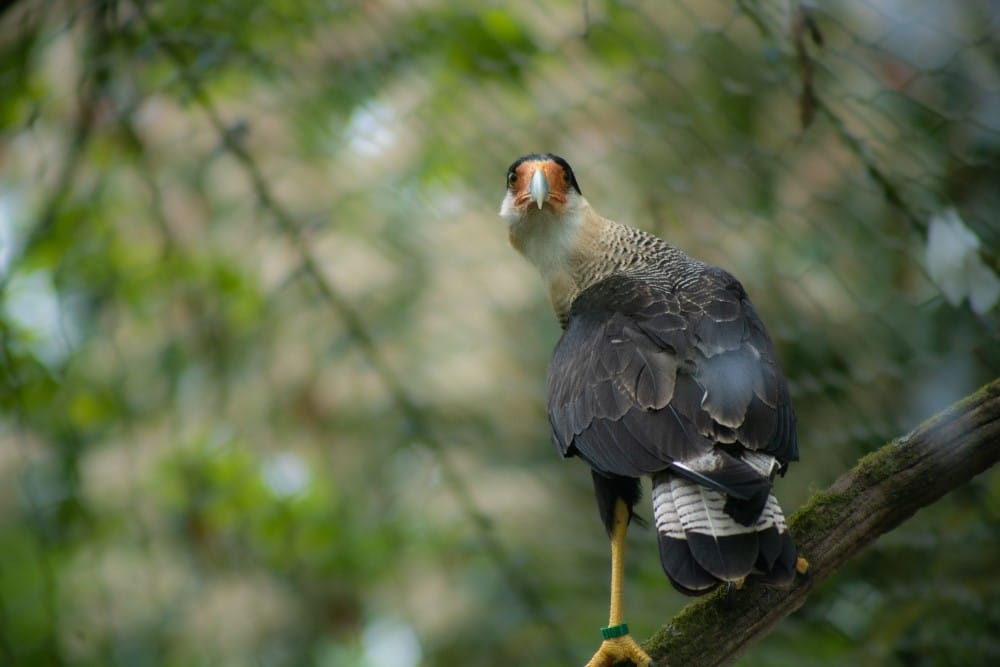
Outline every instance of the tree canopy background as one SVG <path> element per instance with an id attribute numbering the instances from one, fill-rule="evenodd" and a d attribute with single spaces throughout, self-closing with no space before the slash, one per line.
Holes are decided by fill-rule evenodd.
<path id="1" fill-rule="evenodd" d="M 551 150 L 568 158 L 588 199 L 606 215 L 649 230 L 741 277 L 774 337 L 797 404 L 802 459 L 776 487 L 789 513 L 868 452 L 1000 373 L 997 271 L 1000 267 L 1000 10 L 994 1 L 842 0 L 811 10 L 794 2 L 704 0 L 486 3 L 412 2 L 16 0 L 0 6 L 0 662 L 14 665 L 566 665 L 587 659 L 606 615 L 608 556 L 584 464 L 561 462 L 550 443 L 544 408 L 544 369 L 559 332 L 536 274 L 508 246 L 498 209 L 507 165 L 522 153 Z M 1000 476 L 993 472 L 960 489 L 887 536 L 837 575 L 745 658 L 743 664 L 972 665 L 1000 661 Z M 628 620 L 637 638 L 648 635 L 685 602 L 661 574 L 652 530 L 634 530 L 627 565 Z"/>

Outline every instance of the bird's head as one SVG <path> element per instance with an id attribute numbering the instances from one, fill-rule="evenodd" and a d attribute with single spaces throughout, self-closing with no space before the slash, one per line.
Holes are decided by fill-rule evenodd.
<path id="1" fill-rule="evenodd" d="M 501 206 L 500 214 L 511 224 L 522 219 L 535 217 L 557 216 L 577 208 L 582 200 L 581 192 L 571 168 L 564 158 L 549 153 L 528 155 L 515 160 L 508 169 L 506 195 Z"/>
<path id="2" fill-rule="evenodd" d="M 508 222 L 511 244 L 538 264 L 541 257 L 535 256 L 544 251 L 556 250 L 556 246 L 566 246 L 580 226 L 587 203 L 583 197 L 571 167 L 563 158 L 550 153 L 526 155 L 514 161 L 508 169 L 506 193 L 500 208 L 500 216 Z"/>

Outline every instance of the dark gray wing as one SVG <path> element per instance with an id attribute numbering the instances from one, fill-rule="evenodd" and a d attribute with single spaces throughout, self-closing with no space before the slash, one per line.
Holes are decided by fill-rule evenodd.
<path id="1" fill-rule="evenodd" d="M 709 267 L 688 287 L 670 290 L 643 279 L 621 274 L 607 278 L 584 291 L 575 299 L 565 332 L 555 348 L 548 375 L 548 412 L 555 442 L 564 456 L 578 455 L 601 473 L 631 477 L 653 473 L 712 452 L 725 457 L 738 456 L 741 448 L 771 453 L 782 465 L 798 458 L 793 412 L 785 380 L 775 360 L 774 347 L 740 283 L 724 271 Z M 716 475 L 713 480 L 700 480 L 739 497 L 738 480 Z M 731 470 L 739 478 L 746 470 Z"/>

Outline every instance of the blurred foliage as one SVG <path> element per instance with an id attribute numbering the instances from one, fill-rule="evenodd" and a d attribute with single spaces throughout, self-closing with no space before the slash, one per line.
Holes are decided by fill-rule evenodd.
<path id="1" fill-rule="evenodd" d="M 869 451 L 999 374 L 998 310 L 944 297 L 928 265 L 928 226 L 952 210 L 970 232 L 955 271 L 980 263 L 987 278 L 1000 270 L 1000 69 L 1000 15 L 994 2 L 835 2 L 813 11 L 825 46 L 809 45 L 819 105 L 811 128 L 798 127 L 799 68 L 789 27 L 799 4 L 746 1 L 484 3 L 368 2 L 15 1 L 0 4 L 0 661 L 12 665 L 565 665 L 589 656 L 606 613 L 608 554 L 583 464 L 560 462 L 547 438 L 543 370 L 558 333 L 537 277 L 509 248 L 497 214 L 506 166 L 520 154 L 548 149 L 568 157 L 589 200 L 603 213 L 645 228 L 740 276 L 774 335 L 798 408 L 803 459 L 777 488 L 789 511 Z M 974 665 L 1000 662 L 1000 478 L 992 472 L 920 514 L 851 563 L 744 659 L 744 665 Z M 650 530 L 630 535 L 627 615 L 636 635 L 645 636 L 683 604 L 661 574 Z"/>

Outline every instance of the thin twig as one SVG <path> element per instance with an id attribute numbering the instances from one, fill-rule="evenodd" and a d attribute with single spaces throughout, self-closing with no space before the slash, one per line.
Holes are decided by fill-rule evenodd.
<path id="1" fill-rule="evenodd" d="M 807 56 L 809 73 L 799 75 L 805 78 L 810 89 L 802 94 L 809 95 L 807 115 L 810 122 L 816 110 L 820 110 L 831 123 L 842 142 L 862 164 L 869 175 L 878 186 L 885 200 L 917 231 L 926 233 L 928 223 L 910 207 L 902 194 L 902 190 L 884 170 L 864 140 L 850 132 L 845 121 L 814 93 L 812 78 L 812 61 Z M 803 67 L 802 56 L 798 51 L 807 33 L 817 45 L 822 45 L 823 40 L 813 9 L 797 1 L 792 10 L 792 44 L 798 66 Z M 739 0 L 739 7 L 757 28 L 762 36 L 777 43 L 784 43 L 784 30 L 776 27 L 762 16 L 755 2 Z"/>
<path id="2" fill-rule="evenodd" d="M 156 40 L 157 45 L 176 67 L 181 81 L 220 138 L 224 149 L 237 161 L 247 175 L 260 206 L 269 212 L 283 233 L 290 239 L 300 259 L 300 275 L 308 277 L 324 303 L 340 321 L 386 389 L 397 409 L 407 422 L 408 432 L 432 453 L 441 471 L 444 482 L 450 489 L 462 511 L 478 533 L 487 554 L 537 621 L 547 626 L 552 645 L 558 647 L 564 661 L 572 660 L 570 645 L 564 630 L 555 622 L 539 592 L 516 565 L 505 547 L 493 532 L 491 519 L 478 505 L 469 487 L 447 455 L 443 444 L 433 431 L 426 412 L 412 397 L 381 353 L 375 340 L 358 312 L 322 271 L 312 255 L 298 223 L 287 209 L 277 201 L 267 180 L 253 157 L 226 124 L 211 98 L 200 82 L 190 71 L 184 54 L 163 36 L 165 32 L 141 2 L 135 2 L 136 10 Z"/>
<path id="3" fill-rule="evenodd" d="M 816 100 L 817 107 L 831 123 L 842 142 L 855 156 L 862 164 L 868 174 L 880 189 L 886 202 L 900 213 L 907 222 L 917 231 L 926 234 L 928 226 L 927 221 L 917 214 L 907 203 L 900 189 L 881 166 L 865 141 L 851 132 L 843 119 L 821 100 Z"/>

